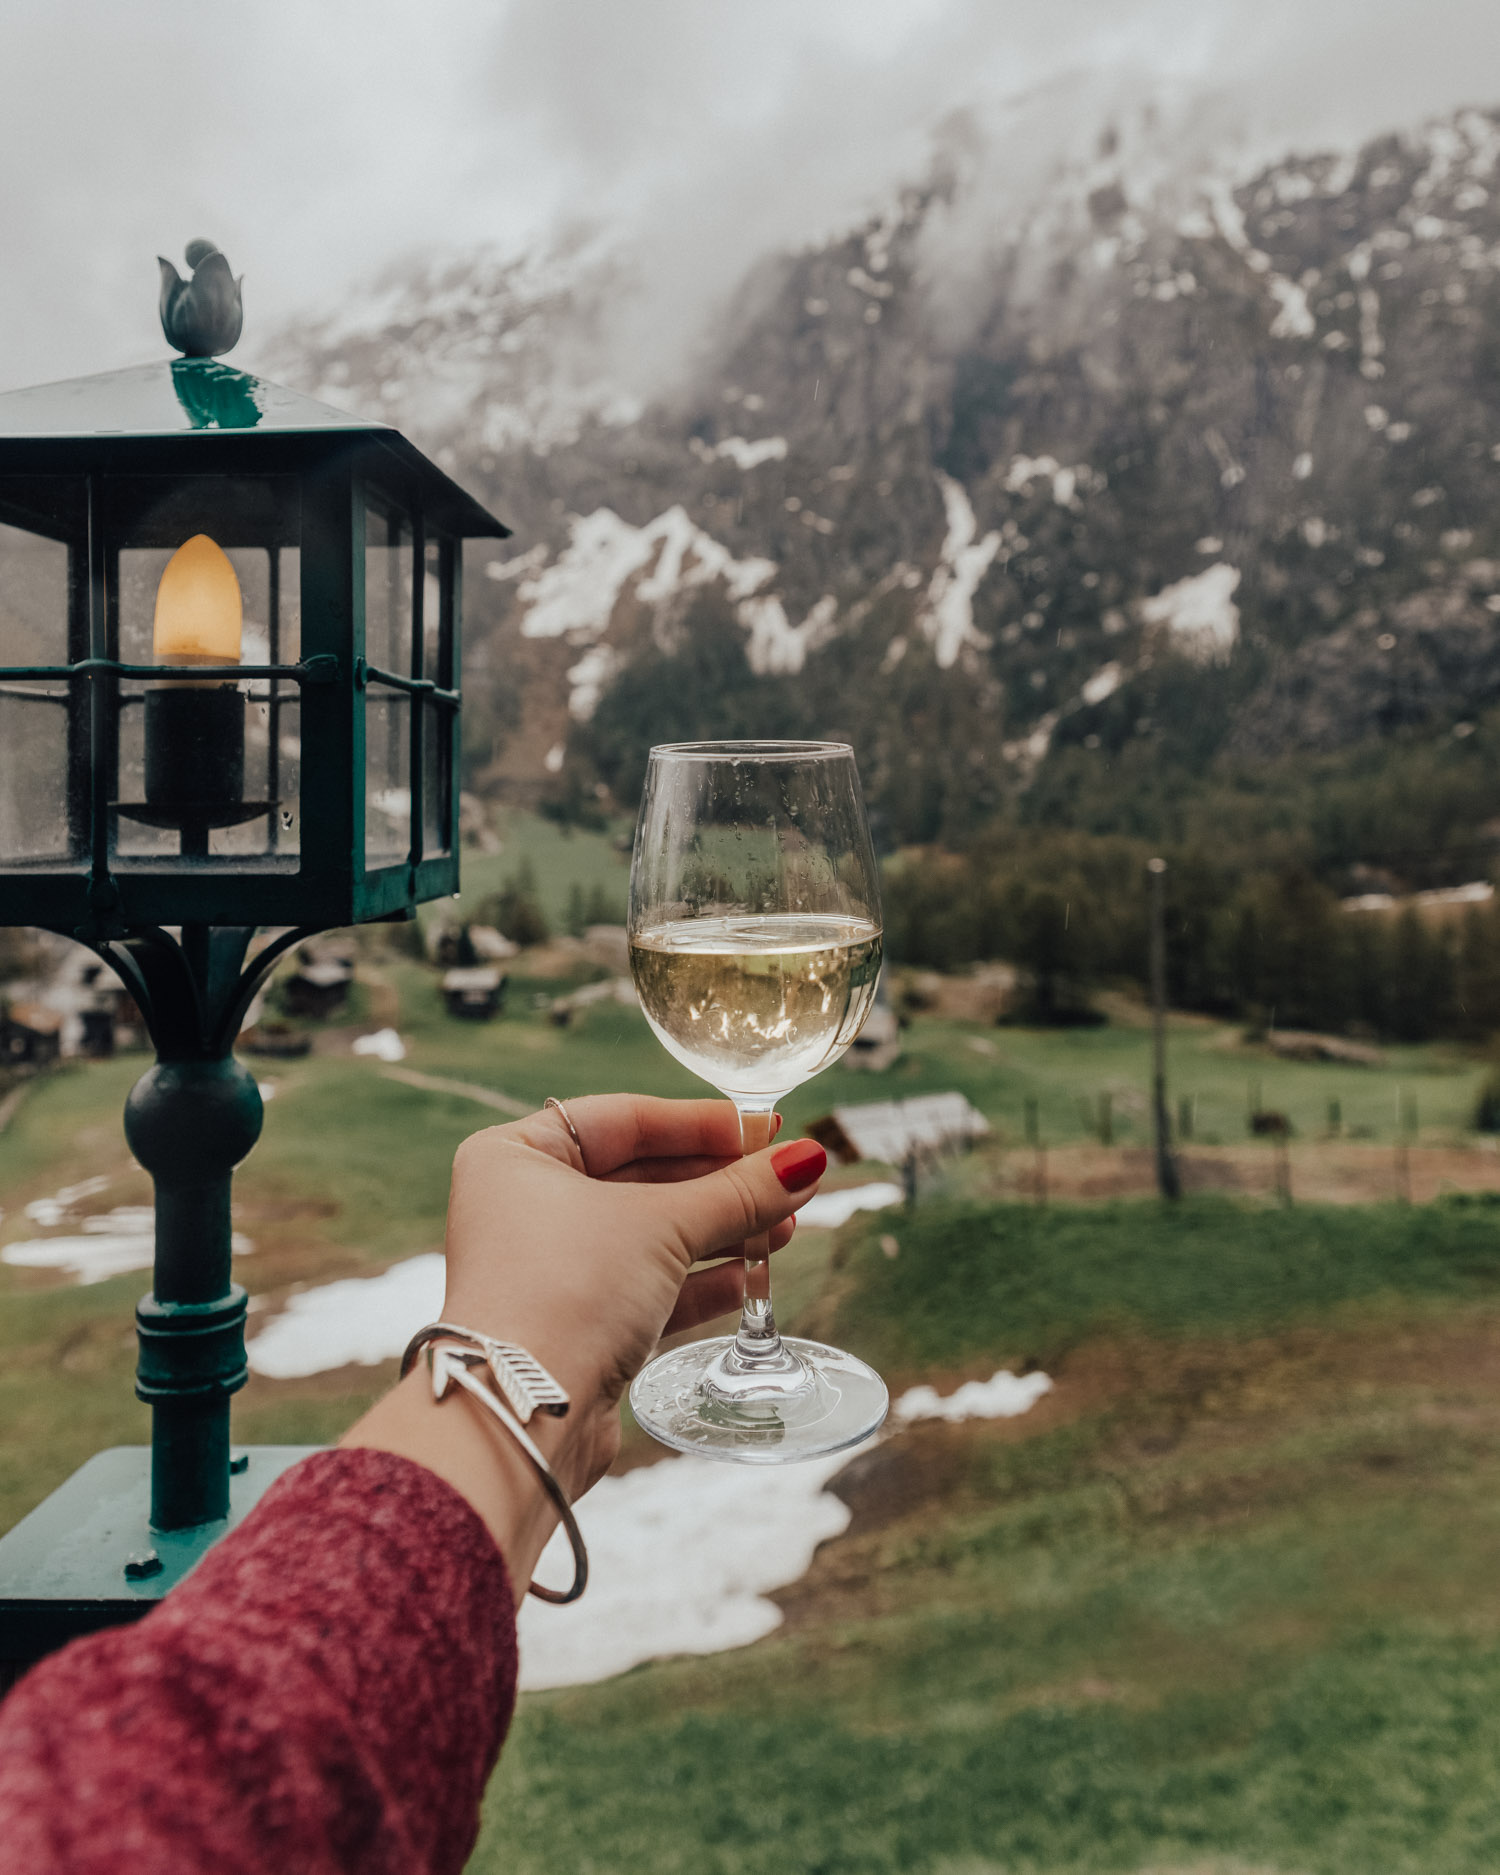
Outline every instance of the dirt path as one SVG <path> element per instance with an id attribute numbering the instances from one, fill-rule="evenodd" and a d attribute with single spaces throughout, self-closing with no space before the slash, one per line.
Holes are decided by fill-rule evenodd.
<path id="1" fill-rule="evenodd" d="M 500 1092 L 473 1083 L 427 1074 L 414 1070 L 392 1066 L 382 1070 L 383 1076 L 423 1091 L 463 1098 L 515 1118 L 523 1117 L 534 1110 L 531 1105 Z"/>

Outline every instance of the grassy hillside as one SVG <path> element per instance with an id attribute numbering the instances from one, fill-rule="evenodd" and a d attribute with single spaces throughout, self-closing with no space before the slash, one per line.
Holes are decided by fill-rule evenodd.
<path id="1" fill-rule="evenodd" d="M 560 826 L 551 820 L 517 810 L 495 807 L 490 815 L 502 849 L 492 854 L 466 848 L 462 856 L 462 889 L 459 903 L 451 909 L 461 917 L 471 918 L 485 899 L 525 866 L 530 868 L 542 908 L 555 927 L 565 916 L 570 889 L 578 885 L 586 894 L 598 886 L 620 920 L 624 918 L 628 893 L 631 823 L 621 819 L 608 836 L 582 827 Z M 426 917 L 444 914 L 450 908 L 441 901 L 423 909 Z"/>
<path id="2" fill-rule="evenodd" d="M 783 1599 L 788 1624 L 768 1641 L 730 1657 L 648 1666 L 607 1685 L 528 1698 L 495 1784 L 475 1870 L 735 1875 L 814 1869 L 825 1875 L 1080 1875 L 1087 1870 L 1182 1875 L 1479 1875 L 1500 1851 L 1500 1597 L 1493 1563 L 1500 1534 L 1500 1258 L 1489 1219 L 1446 1208 L 1279 1218 L 1196 1201 L 1168 1223 L 1154 1204 L 1037 1219 L 1031 1212 L 928 1218 L 906 1227 L 884 1291 L 867 1248 L 856 1253 L 839 1322 L 908 1371 L 981 1372 L 1036 1345 L 1058 1388 L 1019 1423 L 906 1431 L 855 1464 L 842 1482 L 855 1522 Z"/>
<path id="3" fill-rule="evenodd" d="M 1157 1339 L 1273 1333 L 1301 1323 L 1358 1320 L 1361 1310 L 1398 1306 L 1421 1315 L 1500 1294 L 1500 1210 L 1490 1204 L 1314 1206 L 1264 1211 L 1208 1195 L 1174 1207 L 1129 1202 L 1099 1208 L 969 1204 L 928 1206 L 895 1226 L 900 1256 L 885 1256 L 874 1239 L 889 1223 L 850 1228 L 859 1241 L 846 1266 L 835 1331 L 891 1369 L 951 1368 L 994 1355 L 1047 1368 L 1092 1336 L 1145 1334 Z"/>

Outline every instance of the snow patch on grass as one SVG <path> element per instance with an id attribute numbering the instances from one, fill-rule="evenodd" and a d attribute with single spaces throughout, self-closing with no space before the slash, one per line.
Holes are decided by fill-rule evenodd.
<path id="1" fill-rule="evenodd" d="M 826 1488 L 855 1454 L 848 1452 L 782 1467 L 743 1467 L 678 1456 L 600 1482 L 578 1506 L 578 1519 L 591 1557 L 588 1595 L 563 1609 L 524 1601 L 519 1619 L 522 1688 L 535 1690 L 604 1680 L 653 1658 L 709 1654 L 750 1644 L 775 1630 L 783 1616 L 768 1594 L 803 1577 L 821 1543 L 842 1534 L 850 1522 L 849 1508 Z M 1023 1413 L 1052 1386 L 1047 1376 L 999 1373 L 989 1382 L 971 1382 L 944 1401 L 929 1387 L 911 1389 L 896 1406 L 900 1421 L 1010 1417 Z M 570 1576 L 570 1554 L 560 1533 L 550 1543 L 537 1572 L 543 1582 L 562 1585 Z"/>
<path id="2" fill-rule="evenodd" d="M 903 1196 L 902 1187 L 888 1180 L 854 1187 L 818 1192 L 797 1214 L 799 1226 L 836 1229 L 861 1210 L 878 1210 L 902 1202 Z"/>
<path id="3" fill-rule="evenodd" d="M 395 1063 L 403 1060 L 407 1052 L 406 1046 L 396 1029 L 387 1027 L 369 1034 L 359 1036 L 352 1042 L 352 1052 L 357 1055 L 370 1056 L 387 1063 Z"/>
<path id="4" fill-rule="evenodd" d="M 106 1189 L 112 1180 L 103 1176 L 91 1178 L 27 1205 L 24 1213 L 32 1223 L 49 1230 L 71 1223 L 76 1227 L 68 1234 L 21 1241 L 0 1248 L 0 1261 L 14 1267 L 59 1270 L 71 1275 L 79 1285 L 90 1285 L 123 1273 L 151 1268 L 154 1260 L 155 1214 L 151 1205 L 121 1205 L 107 1212 L 77 1216 L 78 1206 Z M 232 1237 L 232 1254 L 247 1255 L 254 1249 L 250 1239 L 237 1232 Z"/>
<path id="5" fill-rule="evenodd" d="M 299 1378 L 349 1365 L 373 1365 L 398 1357 L 417 1328 L 440 1317 L 444 1293 L 444 1257 L 434 1252 L 401 1261 L 376 1277 L 345 1279 L 293 1294 L 284 1310 L 271 1318 L 248 1345 L 250 1370 L 273 1379 Z"/>
<path id="6" fill-rule="evenodd" d="M 950 1395 L 941 1397 L 932 1386 L 920 1385 L 907 1390 L 892 1406 L 892 1417 L 902 1425 L 936 1418 L 953 1424 L 970 1419 L 991 1419 L 1013 1417 L 1023 1414 L 1054 1387 L 1050 1377 L 1039 1371 L 1021 1377 L 1008 1370 L 999 1370 L 987 1381 L 973 1381 L 963 1384 Z"/>

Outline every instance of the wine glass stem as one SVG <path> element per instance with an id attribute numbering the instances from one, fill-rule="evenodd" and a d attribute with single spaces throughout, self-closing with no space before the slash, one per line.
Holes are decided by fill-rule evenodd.
<path id="1" fill-rule="evenodd" d="M 736 1336 L 735 1351 L 743 1359 L 758 1365 L 780 1361 L 782 1354 L 781 1340 L 776 1324 L 771 1292 L 769 1237 L 763 1234 L 744 1242 L 744 1297 L 741 1322 Z M 760 1151 L 771 1139 L 774 1105 L 750 1106 L 737 1103 L 744 1154 Z"/>

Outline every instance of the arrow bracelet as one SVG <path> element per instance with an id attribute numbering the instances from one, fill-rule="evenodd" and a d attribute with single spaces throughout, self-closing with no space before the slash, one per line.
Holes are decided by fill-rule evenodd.
<path id="1" fill-rule="evenodd" d="M 575 1570 L 573 1584 L 564 1592 L 530 1582 L 529 1593 L 549 1603 L 566 1604 L 580 1598 L 588 1582 L 587 1552 L 569 1500 L 546 1459 L 524 1428 L 537 1411 L 557 1418 L 566 1415 L 570 1402 L 565 1390 L 528 1350 L 440 1320 L 421 1329 L 410 1341 L 401 1359 L 401 1377 L 406 1377 L 425 1348 L 434 1398 L 441 1401 L 455 1384 L 483 1406 L 503 1426 L 534 1465 L 560 1517 L 572 1550 Z M 503 1398 L 499 1398 L 469 1370 L 486 1368 Z"/>

